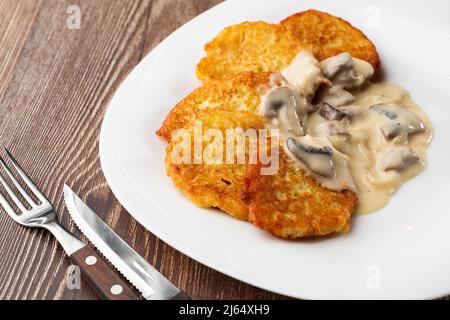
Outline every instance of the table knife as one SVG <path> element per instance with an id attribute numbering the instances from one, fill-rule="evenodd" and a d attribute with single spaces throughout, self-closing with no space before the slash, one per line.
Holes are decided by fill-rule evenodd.
<path id="1" fill-rule="evenodd" d="M 87 238 L 99 251 L 142 295 L 146 300 L 186 300 L 190 299 L 160 273 L 143 258 L 112 230 L 109 226 L 73 192 L 69 186 L 64 185 L 64 197 L 66 206 L 71 217 L 79 229 Z"/>

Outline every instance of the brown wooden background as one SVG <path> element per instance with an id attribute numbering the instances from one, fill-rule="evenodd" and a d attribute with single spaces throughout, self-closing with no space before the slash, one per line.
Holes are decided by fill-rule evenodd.
<path id="1" fill-rule="evenodd" d="M 220 2 L 218 0 L 0 0 L 0 145 L 9 148 L 56 206 L 61 222 L 79 235 L 64 208 L 61 191 L 64 183 L 68 182 L 81 197 L 121 236 L 170 280 L 194 298 L 217 299 L 264 299 L 285 298 L 239 282 L 199 264 L 168 246 L 143 228 L 122 208 L 109 189 L 101 170 L 98 155 L 98 138 L 101 122 L 108 103 L 116 88 L 131 70 L 148 52 L 173 31 L 198 14 Z M 66 271 L 70 263 L 60 246 L 48 233 L 40 230 L 30 230 L 17 225 L 0 209 L 0 299 L 97 299 L 96 295 L 83 281 L 81 290 L 68 290 L 65 285 Z M 81 30 L 70 30 L 67 26 L 67 7 L 74 4 L 81 8 Z"/>

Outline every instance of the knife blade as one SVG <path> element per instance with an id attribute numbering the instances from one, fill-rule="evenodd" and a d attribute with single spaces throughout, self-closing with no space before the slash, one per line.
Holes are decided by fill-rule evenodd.
<path id="1" fill-rule="evenodd" d="M 66 184 L 64 187 L 64 198 L 66 206 L 71 217 L 77 226 L 81 231 L 89 240 L 105 257 L 129 282 L 139 290 L 144 298 L 148 300 L 163 300 L 188 298 L 181 291 L 162 275 L 123 240 L 86 205 Z"/>

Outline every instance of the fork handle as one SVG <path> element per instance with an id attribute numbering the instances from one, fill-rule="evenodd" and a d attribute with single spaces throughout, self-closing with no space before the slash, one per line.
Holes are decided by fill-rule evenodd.
<path id="1" fill-rule="evenodd" d="M 70 257 L 74 263 L 78 266 L 91 285 L 97 292 L 100 295 L 105 299 L 112 300 L 141 300 L 140 296 L 132 289 L 128 285 L 110 265 L 107 261 L 102 258 L 92 247 L 87 245 L 82 248 L 71 255 Z"/>

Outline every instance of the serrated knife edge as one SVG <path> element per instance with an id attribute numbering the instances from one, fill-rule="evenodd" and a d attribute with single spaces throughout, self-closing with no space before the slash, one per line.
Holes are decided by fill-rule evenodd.
<path id="1" fill-rule="evenodd" d="M 117 257 L 118 260 L 114 262 L 115 258 L 110 258 L 117 255 L 109 248 L 100 248 L 97 244 L 104 241 L 94 233 L 89 231 L 89 226 L 85 226 L 86 222 L 81 219 L 76 213 L 77 210 L 70 195 L 66 190 L 67 186 L 64 186 L 64 198 L 66 206 L 71 217 L 77 227 L 81 232 L 92 244 L 105 258 L 109 262 L 142 294 L 145 299 L 145 289 L 141 288 L 133 279 L 125 274 L 128 267 Z"/>
<path id="2" fill-rule="evenodd" d="M 119 272 L 142 294 L 145 299 L 168 299 L 177 295 L 180 291 L 147 262 L 141 257 L 98 217 L 93 211 L 89 209 L 95 218 L 99 220 L 99 226 L 116 237 L 115 241 L 120 241 L 123 248 L 133 255 L 139 257 L 137 261 L 133 261 L 133 267 L 129 266 L 99 235 L 82 216 L 76 203 L 77 200 L 81 202 L 88 210 L 88 208 L 66 184 L 64 187 L 64 200 L 69 213 L 75 224 L 86 237 Z M 157 292 L 159 291 L 147 282 L 157 283 L 154 276 L 158 276 L 158 281 L 162 281 L 165 288 L 164 292 Z M 147 280 L 143 280 L 146 276 Z M 146 268 L 151 270 L 144 270 Z M 141 264 L 145 264 L 143 267 Z"/>

